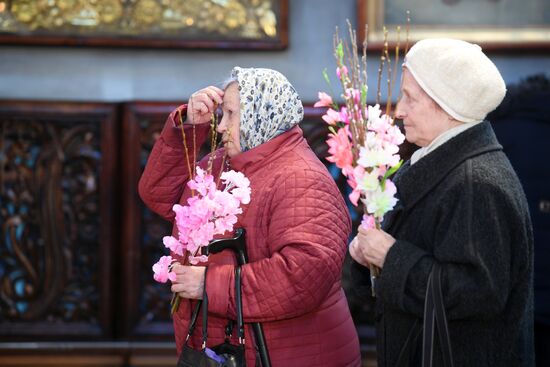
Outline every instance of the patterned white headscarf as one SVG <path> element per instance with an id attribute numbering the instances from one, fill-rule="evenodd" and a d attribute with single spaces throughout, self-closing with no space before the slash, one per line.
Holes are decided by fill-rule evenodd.
<path id="1" fill-rule="evenodd" d="M 303 120 L 303 105 L 295 89 L 283 75 L 275 70 L 259 68 L 244 68 L 236 67 L 232 70 L 231 77 L 237 81 L 240 98 L 240 145 L 243 152 L 258 146 L 289 130 Z"/>

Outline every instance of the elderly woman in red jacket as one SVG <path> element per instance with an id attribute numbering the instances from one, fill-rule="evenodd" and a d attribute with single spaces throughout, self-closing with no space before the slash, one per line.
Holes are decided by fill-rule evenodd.
<path id="1" fill-rule="evenodd" d="M 251 202 L 245 206 L 235 227 L 245 227 L 249 263 L 241 267 L 244 322 L 262 322 L 272 367 L 309 366 L 357 366 L 361 364 L 358 339 L 341 284 L 341 271 L 350 229 L 350 218 L 343 200 L 332 178 L 308 145 L 298 124 L 303 118 L 302 104 L 294 88 L 283 75 L 273 70 L 235 67 L 232 72 L 232 79 L 224 90 L 211 86 L 198 91 L 191 96 L 189 103 L 172 113 L 153 149 L 139 185 L 140 196 L 151 209 L 169 220 L 174 221 L 172 206 L 176 203 L 184 203 L 191 194 L 186 184 L 189 174 L 184 154 L 178 114 L 182 114 L 187 137 L 191 136 L 194 124 L 197 144 L 204 142 L 208 134 L 210 118 L 218 103 L 222 106 L 223 116 L 219 126 L 227 157 L 221 168 L 223 151 L 215 152 L 214 173 L 231 168 L 244 173 L 250 180 Z M 209 301 L 208 346 L 223 343 L 226 319 L 235 319 L 234 263 L 222 254 L 210 255 L 209 263 L 196 266 L 176 265 L 177 280 L 171 285 L 182 301 L 173 317 L 178 354 L 183 346 L 194 301 L 201 298 L 205 283 Z M 246 344 L 247 365 L 255 366 L 256 355 L 253 343 Z M 200 347 L 200 335 L 194 335 L 192 345 Z M 208 155 L 198 164 L 206 168 L 209 159 Z M 248 327 L 245 334 L 252 337 L 252 330 Z M 205 264 L 208 268 L 205 282 Z"/>

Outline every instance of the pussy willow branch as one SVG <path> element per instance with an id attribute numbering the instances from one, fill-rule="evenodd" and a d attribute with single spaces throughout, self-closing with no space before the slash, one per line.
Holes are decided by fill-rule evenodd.
<path id="1" fill-rule="evenodd" d="M 364 118 L 362 110 L 364 109 L 361 103 L 360 93 L 361 89 L 361 68 L 358 57 L 357 36 L 348 19 L 348 30 L 351 43 L 351 50 L 347 46 L 345 51 L 348 55 L 348 59 L 352 73 L 351 74 L 350 86 L 352 93 L 351 98 L 346 98 L 348 111 L 351 111 L 352 120 L 350 124 L 351 135 L 355 137 L 354 141 L 354 145 L 362 145 L 364 141 L 364 130 L 362 127 Z M 359 91 L 359 103 L 356 103 L 353 92 Z M 357 160 L 358 151 L 356 148 L 356 158 Z"/>
<path id="2" fill-rule="evenodd" d="M 395 56 L 394 67 L 392 75 L 392 80 L 390 88 L 392 88 L 389 90 L 393 90 L 395 83 L 397 73 L 397 69 L 399 62 L 400 41 L 400 34 L 401 28 L 399 25 L 397 28 L 397 43 L 395 49 Z M 399 99 L 399 94 L 398 97 Z"/>
<path id="3" fill-rule="evenodd" d="M 197 176 L 196 175 L 196 165 L 197 161 L 196 148 L 196 127 L 194 123 L 192 128 L 193 142 L 193 158 L 194 162 L 193 167 L 193 177 Z"/>
<path id="4" fill-rule="evenodd" d="M 410 33 L 410 22 L 411 24 L 410 12 L 408 9 L 406 13 L 407 14 L 406 29 L 406 44 L 404 54 L 407 54 L 409 47 L 410 37 L 409 39 Z"/>
<path id="5" fill-rule="evenodd" d="M 376 104 L 380 104 L 381 94 L 381 83 L 383 70 L 385 62 L 385 56 L 383 52 L 382 53 L 380 57 L 380 62 L 378 71 L 378 75 L 377 92 Z"/>
<path id="6" fill-rule="evenodd" d="M 183 141 L 185 156 L 188 168 L 190 179 L 193 179 L 193 173 L 190 161 L 188 147 L 187 148 L 185 129 L 184 131 L 184 126 L 181 109 L 179 109 L 178 112 L 180 128 L 181 129 Z M 192 196 L 194 196 L 194 190 L 192 190 Z"/>
<path id="7" fill-rule="evenodd" d="M 214 107 L 214 111 L 211 116 L 211 156 L 209 157 L 208 168 L 208 174 L 212 174 L 213 160 L 215 159 L 216 155 L 217 128 L 218 122 L 217 114 L 215 113 L 216 109 Z M 181 300 L 177 293 L 173 293 L 170 303 L 171 305 L 171 314 L 174 314 L 178 310 Z M 180 123 L 181 123 L 184 142 L 184 147 L 186 151 L 187 161 L 189 171 L 191 172 L 190 167 L 190 161 L 187 150 L 185 139 L 185 135 L 180 112 Z M 221 177 L 222 172 L 225 160 L 225 154 L 224 154 L 222 162 L 221 170 L 219 175 Z M 188 252 L 185 252 L 183 260 L 184 264 L 187 260 L 188 256 Z M 200 248 L 192 255 L 196 256 Z M 218 180 L 217 186 L 219 186 L 219 176 Z M 195 142 L 195 136 L 194 139 Z"/>
<path id="8" fill-rule="evenodd" d="M 208 171 L 207 169 L 208 174 L 213 174 L 212 169 L 213 163 L 215 156 L 217 137 L 218 116 L 216 112 L 217 108 L 217 104 L 215 104 L 214 107 L 214 112 L 212 112 L 211 117 L 210 130 L 211 128 L 211 138 L 210 142 L 211 150 L 209 159 L 208 164 Z"/>
<path id="9" fill-rule="evenodd" d="M 387 90 L 386 111 L 386 115 L 389 116 L 391 111 L 392 103 L 391 97 L 392 97 L 391 83 L 392 75 L 391 77 L 392 69 L 392 62 L 391 58 L 389 54 L 389 49 L 388 40 L 387 42 L 389 32 L 386 28 L 385 30 L 385 34 L 384 51 L 383 51 L 387 60 Z"/>
<path id="10" fill-rule="evenodd" d="M 410 12 L 408 9 L 406 13 L 407 13 L 406 32 L 406 42 L 405 46 L 404 55 L 406 55 L 408 51 L 409 47 L 410 38 L 410 23 L 411 21 L 410 16 Z M 398 96 L 398 102 L 401 98 L 401 89 Z"/>

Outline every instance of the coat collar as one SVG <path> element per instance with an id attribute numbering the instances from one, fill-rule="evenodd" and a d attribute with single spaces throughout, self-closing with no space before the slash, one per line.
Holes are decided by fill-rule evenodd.
<path id="1" fill-rule="evenodd" d="M 491 126 L 489 122 L 484 121 L 454 137 L 411 166 L 408 160 L 396 175 L 394 181 L 398 189 L 399 197 L 402 205 L 408 209 L 412 207 L 426 195 L 435 187 L 455 168 L 467 159 L 493 151 L 501 151 L 502 147 L 498 142 Z"/>
<path id="2" fill-rule="evenodd" d="M 230 161 L 230 166 L 234 169 L 247 173 L 251 173 L 261 167 L 265 162 L 264 160 L 268 157 L 274 157 L 287 151 L 297 145 L 304 140 L 302 129 L 298 126 L 296 126 L 263 144 L 232 157 Z"/>

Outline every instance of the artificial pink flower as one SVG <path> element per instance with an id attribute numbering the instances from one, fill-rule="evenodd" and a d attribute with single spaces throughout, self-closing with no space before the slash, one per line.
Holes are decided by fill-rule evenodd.
<path id="1" fill-rule="evenodd" d="M 172 282 L 176 280 L 176 273 L 172 272 L 170 266 L 175 260 L 170 256 L 162 256 L 157 263 L 153 265 L 152 269 L 154 273 L 154 279 L 158 282 L 164 283 L 168 280 L 172 281 Z"/>
<path id="2" fill-rule="evenodd" d="M 386 143 L 375 134 L 372 133 L 373 139 L 370 138 L 371 133 L 368 133 L 365 145 L 360 147 L 359 158 L 356 163 L 366 168 L 375 168 L 384 165 L 388 165 L 392 167 L 398 164 L 400 160 L 398 153 L 399 149 L 396 145 Z"/>
<path id="3" fill-rule="evenodd" d="M 167 236 L 163 238 L 164 245 L 174 253 L 182 256 L 186 249 L 190 254 L 189 259 L 192 264 L 207 261 L 208 257 L 203 255 L 198 255 L 201 248 L 208 245 L 215 235 L 232 231 L 238 219 L 237 215 L 242 214 L 241 204 L 249 204 L 251 192 L 249 179 L 239 172 L 234 171 L 224 172 L 221 177 L 225 186 L 223 191 L 217 189 L 212 175 L 207 174 L 202 168 L 196 166 L 196 175 L 194 179 L 189 181 L 188 185 L 191 189 L 196 190 L 198 194 L 188 199 L 185 206 L 177 204 L 172 207 L 175 214 L 175 222 L 178 232 L 178 238 Z M 163 256 L 153 267 L 155 280 L 162 282 L 175 279 L 175 274 L 169 271 L 169 265 L 174 260 L 170 257 Z"/>
<path id="4" fill-rule="evenodd" d="M 197 252 L 201 246 L 202 247 L 207 246 L 214 236 L 215 232 L 215 224 L 211 222 L 207 222 L 197 228 L 190 231 L 189 236 L 189 240 L 187 246 L 188 251 L 193 254 Z"/>
<path id="5" fill-rule="evenodd" d="M 348 179 L 348 183 L 353 190 L 357 187 L 357 184 L 362 178 L 365 173 L 365 169 L 364 168 L 360 166 L 355 166 L 357 167 L 351 167 L 351 169 L 346 169 L 346 173 L 345 175 Z"/>
<path id="6" fill-rule="evenodd" d="M 357 89 L 352 88 L 348 88 L 345 92 L 346 101 L 347 100 L 351 98 L 352 98 L 355 104 L 358 105 L 360 104 L 361 98 L 361 92 Z"/>
<path id="7" fill-rule="evenodd" d="M 238 187 L 231 190 L 232 195 L 237 199 L 243 204 L 249 204 L 250 202 L 251 189 L 249 187 L 245 188 L 238 188 Z"/>
<path id="8" fill-rule="evenodd" d="M 227 232 L 232 231 L 234 225 L 237 221 L 237 217 L 233 215 L 229 215 L 231 216 L 221 217 L 215 220 L 215 232 L 218 234 L 223 234 Z"/>
<path id="9" fill-rule="evenodd" d="M 178 218 L 181 218 L 186 216 L 187 215 L 186 212 L 188 209 L 188 208 L 183 206 L 179 204 L 174 204 L 176 205 L 173 205 L 172 209 L 174 212 L 176 217 L 176 221 L 178 221 Z"/>
<path id="10" fill-rule="evenodd" d="M 329 107 L 333 105 L 333 101 L 330 95 L 327 94 L 323 92 L 319 92 L 318 95 L 319 101 L 314 104 L 314 107 Z"/>
<path id="11" fill-rule="evenodd" d="M 207 222 L 211 217 L 211 212 L 208 201 L 203 198 L 194 197 L 188 200 L 189 208 L 189 214 L 187 218 L 188 223 L 185 223 L 193 227 L 197 227 Z"/>
<path id="12" fill-rule="evenodd" d="M 381 116 L 383 117 L 371 118 L 369 120 L 368 129 L 377 133 L 381 134 L 385 134 L 388 129 L 392 126 L 391 124 L 391 120 L 388 119 L 386 115 Z M 372 116 L 372 113 L 369 115 Z"/>
<path id="13" fill-rule="evenodd" d="M 194 180 L 189 180 L 187 184 L 190 189 L 198 191 L 202 196 L 207 196 L 208 192 L 216 189 L 213 176 L 205 173 L 206 172 L 199 167 L 196 167 L 196 174 Z"/>
<path id="14" fill-rule="evenodd" d="M 348 196 L 349 199 L 351 203 L 355 206 L 357 206 L 361 194 L 360 190 L 358 190 L 354 189 Z"/>
<path id="15" fill-rule="evenodd" d="M 347 174 L 346 175 L 348 178 L 347 182 L 349 186 L 354 190 L 348 196 L 351 203 L 355 206 L 357 206 L 361 193 L 361 188 L 358 184 L 362 179 L 365 174 L 364 168 L 360 166 L 357 166 L 350 170 L 346 170 Z"/>
<path id="16" fill-rule="evenodd" d="M 384 140 L 391 144 L 395 145 L 399 145 L 403 143 L 405 139 L 405 136 L 397 126 L 393 125 L 387 129 L 385 136 L 384 134 Z"/>
<path id="17" fill-rule="evenodd" d="M 362 200 L 365 205 L 367 209 L 367 212 L 373 215 L 380 220 L 383 218 L 384 214 L 393 209 L 398 200 L 395 196 L 397 192 L 396 186 L 391 180 L 387 179 L 385 182 L 385 187 L 383 191 L 381 187 L 374 191 L 367 192 L 365 198 Z"/>
<path id="18" fill-rule="evenodd" d="M 185 250 L 185 246 L 172 236 L 166 236 L 164 237 L 163 238 L 163 244 L 169 249 L 173 252 L 178 255 L 183 256 L 183 251 Z"/>
<path id="19" fill-rule="evenodd" d="M 347 76 L 348 74 L 348 70 L 346 66 L 342 66 L 342 68 L 338 67 L 337 66 L 336 73 L 338 78 L 341 79 L 342 79 L 342 75 Z"/>
<path id="20" fill-rule="evenodd" d="M 240 207 L 240 201 L 236 198 L 230 192 L 226 191 L 217 191 L 214 196 L 214 200 L 217 204 L 214 212 L 214 218 L 229 216 L 227 215 L 234 215 L 241 214 L 242 210 Z"/>
<path id="21" fill-rule="evenodd" d="M 350 121 L 350 120 L 347 108 L 345 107 L 341 107 L 340 112 L 340 117 L 339 117 L 341 122 L 346 123 L 344 124 L 349 125 Z"/>
<path id="22" fill-rule="evenodd" d="M 322 116 L 322 119 L 330 125 L 334 126 L 340 121 L 341 117 L 339 112 L 334 110 L 331 108 L 329 108 L 326 113 L 326 114 Z"/>
<path id="23" fill-rule="evenodd" d="M 357 181 L 357 185 L 359 189 L 363 192 L 374 191 L 380 186 L 380 171 L 376 168 L 372 168 L 367 172 Z"/>
<path id="24" fill-rule="evenodd" d="M 367 115 L 369 122 L 375 121 L 373 120 L 380 118 L 381 114 L 380 106 L 381 105 L 377 104 L 374 106 L 367 106 L 367 109 L 368 111 Z"/>
<path id="25" fill-rule="evenodd" d="M 331 155 L 326 159 L 329 161 L 335 163 L 338 168 L 342 169 L 351 170 L 353 159 L 350 140 L 349 139 L 349 131 L 347 126 L 338 130 L 336 135 L 331 133 L 329 136 L 330 138 L 326 141 L 329 146 L 328 153 Z"/>
<path id="26" fill-rule="evenodd" d="M 245 177 L 242 173 L 231 170 L 227 172 L 222 173 L 221 177 L 222 181 L 226 184 L 226 192 L 228 192 L 235 198 L 243 204 L 248 204 L 250 201 L 250 194 L 251 192 L 249 179 Z M 219 204 L 225 205 L 223 202 Z"/>
<path id="27" fill-rule="evenodd" d="M 227 171 L 222 173 L 221 178 L 224 182 L 226 185 L 230 183 L 237 187 L 241 188 L 245 188 L 250 186 L 250 182 L 248 178 L 241 172 L 236 172 L 238 171 L 230 170 L 232 171 Z"/>
<path id="28" fill-rule="evenodd" d="M 366 215 L 365 213 L 362 218 L 361 226 L 368 230 L 376 228 L 376 224 L 375 217 L 371 215 Z"/>

